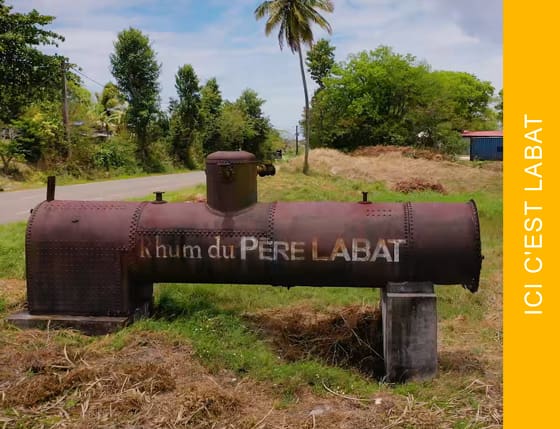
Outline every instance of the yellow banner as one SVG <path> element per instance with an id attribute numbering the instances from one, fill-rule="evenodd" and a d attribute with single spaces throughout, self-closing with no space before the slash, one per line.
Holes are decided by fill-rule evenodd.
<path id="1" fill-rule="evenodd" d="M 560 307 L 560 282 L 555 274 L 560 265 L 558 257 L 559 229 L 554 219 L 560 216 L 556 202 L 560 196 L 560 169 L 558 151 L 560 128 L 560 69 L 558 65 L 560 34 L 560 5 L 556 2 L 528 2 L 504 1 L 504 142 L 504 396 L 504 428 L 560 428 L 558 388 L 560 365 Z"/>

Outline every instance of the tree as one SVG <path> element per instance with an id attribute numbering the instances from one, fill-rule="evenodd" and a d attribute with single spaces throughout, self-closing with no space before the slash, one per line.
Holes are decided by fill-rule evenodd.
<path id="1" fill-rule="evenodd" d="M 261 159 L 267 157 L 268 148 L 265 145 L 268 136 L 272 128 L 269 119 L 265 117 L 261 107 L 266 101 L 260 98 L 254 90 L 250 89 L 245 89 L 236 101 L 235 104 L 242 113 L 246 123 L 243 141 L 241 148 L 254 154 Z"/>
<path id="2" fill-rule="evenodd" d="M 12 6 L 6 6 L 4 0 L 0 0 L 0 120 L 8 123 L 19 116 L 26 108 L 35 102 L 60 97 L 60 82 L 62 58 L 57 56 L 47 55 L 38 50 L 38 46 L 53 45 L 57 46 L 58 42 L 65 39 L 57 33 L 43 29 L 53 21 L 54 17 L 42 15 L 35 10 L 25 14 L 11 12 Z"/>
<path id="3" fill-rule="evenodd" d="M 429 65 L 418 61 L 411 55 L 398 54 L 389 47 L 381 46 L 375 50 L 351 55 L 347 62 L 334 66 L 331 75 L 324 79 L 324 88 L 315 95 L 311 114 L 313 135 L 322 135 L 321 144 L 343 150 L 351 150 L 360 145 L 422 145 L 452 152 L 460 142 L 460 131 L 495 128 L 494 112 L 488 107 L 493 91 L 492 85 L 464 72 L 440 71 L 431 71 Z"/>
<path id="4" fill-rule="evenodd" d="M 503 124 L 503 87 L 499 92 L 495 107 L 497 114 L 497 118 L 500 124 Z"/>
<path id="5" fill-rule="evenodd" d="M 65 171 L 70 171 L 79 164 L 86 165 L 90 162 L 91 147 L 88 145 L 96 116 L 94 112 L 89 91 L 82 86 L 78 78 L 70 72 L 68 73 L 67 102 L 70 122 L 73 126 L 68 139 L 65 135 L 65 129 L 61 116 L 62 100 L 36 100 L 29 106 L 23 110 L 21 114 L 10 122 L 9 126 L 0 127 L 8 131 L 9 138 L 4 139 L 2 153 L 12 156 L 16 155 L 14 159 L 18 159 L 47 168 L 64 165 Z"/>
<path id="6" fill-rule="evenodd" d="M 194 69 L 191 65 L 184 65 L 178 71 L 175 78 L 176 81 L 175 86 L 178 96 L 178 101 L 171 103 L 171 134 L 173 153 L 180 161 L 187 165 L 193 164 L 189 159 L 189 148 L 193 143 L 200 119 L 200 107 L 201 101 L 199 81 Z"/>
<path id="7" fill-rule="evenodd" d="M 430 72 L 425 64 L 418 64 L 413 56 L 394 53 L 390 47 L 382 46 L 373 51 L 366 51 L 350 56 L 347 62 L 333 68 L 332 76 L 325 79 L 325 88 L 317 93 L 313 108 L 312 117 L 314 130 L 323 126 L 323 144 L 340 149 L 350 150 L 359 145 L 394 144 L 413 143 L 413 132 L 406 116 L 417 104 L 421 98 L 424 78 Z"/>
<path id="8" fill-rule="evenodd" d="M 124 96 L 129 105 L 126 116 L 129 129 L 136 135 L 139 158 L 145 166 L 149 156 L 149 149 L 148 132 L 150 123 L 155 120 L 158 112 L 159 98 L 159 87 L 158 80 L 161 68 L 156 59 L 156 55 L 151 46 L 149 38 L 139 30 L 132 28 L 120 32 L 114 45 L 115 51 L 110 55 L 111 71 L 117 82 L 118 87 Z"/>
<path id="9" fill-rule="evenodd" d="M 223 106 L 221 113 L 218 119 L 218 127 L 220 135 L 220 145 L 219 150 L 238 150 L 245 149 L 244 145 L 246 137 L 251 137 L 249 126 L 245 113 L 241 110 L 237 104 L 226 101 Z"/>
<path id="10" fill-rule="evenodd" d="M 334 6 L 332 0 L 267 0 L 260 4 L 254 12 L 256 19 L 267 17 L 264 33 L 268 36 L 274 29 L 279 28 L 278 39 L 281 50 L 285 42 L 293 53 L 298 53 L 304 91 L 305 103 L 305 151 L 303 171 L 307 175 L 309 167 L 308 162 L 309 147 L 310 125 L 309 99 L 305 74 L 302 50 L 303 45 L 311 46 L 314 38 L 311 26 L 315 24 L 332 34 L 332 29 L 329 23 L 318 11 L 333 12 Z"/>
<path id="11" fill-rule="evenodd" d="M 114 83 L 108 82 L 103 88 L 101 94 L 96 94 L 99 102 L 108 115 L 112 111 L 110 110 L 117 108 L 126 102 L 125 101 L 122 94 Z"/>
<path id="12" fill-rule="evenodd" d="M 315 99 L 318 92 L 324 89 L 324 79 L 330 75 L 332 69 L 335 64 L 334 56 L 335 47 L 331 46 L 328 40 L 324 39 L 320 39 L 307 53 L 306 64 L 311 75 L 318 87 L 312 99 L 313 111 L 312 115 L 314 115 L 316 124 L 310 136 L 309 142 L 312 147 L 317 147 L 323 144 L 323 127 L 324 113 L 320 105 L 315 103 Z M 313 118 L 310 119 L 313 123 Z"/>
<path id="13" fill-rule="evenodd" d="M 330 45 L 329 41 L 325 39 L 320 39 L 317 43 L 316 42 L 307 53 L 306 62 L 307 67 L 313 80 L 316 82 L 320 89 L 324 88 L 323 79 L 330 75 L 332 69 L 335 63 L 335 57 L 334 52 L 336 48 Z"/>
<path id="14" fill-rule="evenodd" d="M 267 158 L 271 149 L 267 145 L 268 137 L 272 130 L 269 118 L 265 116 L 261 106 L 265 103 L 265 100 L 259 97 L 257 93 L 251 89 L 246 89 L 235 102 L 247 116 L 250 131 L 250 135 L 246 139 L 244 149 L 255 154 L 262 159 Z"/>
<path id="15" fill-rule="evenodd" d="M 482 128 L 487 127 L 487 122 L 491 115 L 489 105 L 495 90 L 489 81 L 481 81 L 475 76 L 469 73 L 452 71 L 437 71 L 432 73 L 437 81 L 439 88 L 439 97 L 445 99 L 449 104 L 457 130 L 460 131 L 467 129 Z"/>
<path id="16" fill-rule="evenodd" d="M 254 90 L 250 89 L 245 89 L 235 102 L 224 101 L 218 120 L 218 126 L 220 134 L 219 143 L 219 150 L 244 150 L 253 153 L 260 159 L 264 159 L 269 158 L 272 150 L 272 144 L 277 140 L 272 137 L 273 130 L 268 118 L 264 116 L 262 109 L 265 100 L 260 98 Z"/>
<path id="17" fill-rule="evenodd" d="M 7 127 L 0 121 L 0 159 L 2 162 L 2 171 L 7 176 L 10 172 L 10 165 L 12 161 L 23 158 L 23 151 L 17 139 L 17 131 L 13 128 Z"/>
<path id="18" fill-rule="evenodd" d="M 201 100 L 200 115 L 202 139 L 202 155 L 204 156 L 221 149 L 220 144 L 220 131 L 218 122 L 220 117 L 223 103 L 222 96 L 216 79 L 211 77 L 201 89 Z"/>
<path id="19" fill-rule="evenodd" d="M 126 111 L 127 105 L 123 95 L 115 84 L 109 81 L 104 87 L 101 93 L 102 94 L 96 93 L 97 103 L 97 112 L 103 131 L 107 134 L 111 134 L 117 131 L 122 122 L 123 117 Z"/>
<path id="20" fill-rule="evenodd" d="M 421 144 L 441 150 L 452 152 L 461 145 L 461 132 L 465 130 L 484 130 L 497 128 L 496 112 L 489 107 L 495 89 L 489 82 L 480 80 L 475 76 L 469 73 L 452 71 L 436 71 L 429 74 L 421 101 L 409 116 L 417 133 L 421 133 Z"/>
<path id="21" fill-rule="evenodd" d="M 60 116 L 60 102 L 42 102 L 34 105 L 29 108 L 17 119 L 12 122 L 12 126 L 17 132 L 16 140 L 20 154 L 23 156 L 24 160 L 30 163 L 36 163 L 40 161 L 46 166 L 51 166 L 59 160 L 66 158 L 68 153 L 67 141 L 63 139 L 64 129 Z"/>

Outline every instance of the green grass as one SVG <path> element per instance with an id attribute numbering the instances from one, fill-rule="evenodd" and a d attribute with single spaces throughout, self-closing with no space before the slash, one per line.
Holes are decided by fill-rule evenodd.
<path id="1" fill-rule="evenodd" d="M 25 272 L 25 250 L 25 236 L 26 222 L 20 222 L 4 225 L 0 225 L 0 278 L 11 278 L 20 279 L 24 278 Z"/>
<path id="2" fill-rule="evenodd" d="M 378 290 L 351 288 L 323 288 L 295 287 L 290 290 L 267 286 L 197 285 L 171 285 L 158 285 L 155 292 L 161 313 L 172 319 L 145 322 L 144 328 L 178 330 L 192 341 L 198 355 L 205 364 L 214 369 L 226 368 L 281 385 L 289 399 L 292 386 L 303 385 L 317 386 L 318 380 L 343 391 L 365 395 L 380 387 L 375 380 L 365 379 L 351 371 L 331 367 L 317 361 L 307 361 L 289 364 L 280 362 L 254 334 L 242 318 L 243 312 L 252 312 L 267 308 L 274 308 L 305 304 L 319 310 L 327 308 L 362 303 L 373 304 L 378 302 Z M 261 201 L 335 200 L 342 201 L 356 201 L 361 199 L 361 190 L 369 190 L 371 201 L 456 202 L 476 201 L 480 216 L 483 252 L 486 256 L 482 273 L 481 292 L 473 295 L 459 286 L 443 286 L 437 288 L 438 302 L 438 315 L 441 321 L 466 316 L 473 325 L 482 320 L 488 313 L 488 299 L 495 291 L 495 285 L 485 289 L 490 275 L 501 268 L 502 203 L 500 194 L 483 191 L 446 195 L 429 192 L 403 194 L 387 190 L 383 184 L 353 181 L 317 174 L 306 176 L 284 173 L 276 177 L 260 179 L 259 197 Z M 205 193 L 202 186 L 193 191 L 165 195 L 168 201 L 179 201 L 191 198 L 193 194 Z M 431 391 L 425 384 L 411 383 L 402 388 L 411 393 L 423 392 L 422 396 L 429 397 Z"/>
<path id="3" fill-rule="evenodd" d="M 237 312 L 254 311 L 269 308 L 278 308 L 300 304 L 304 304 L 318 310 L 331 306 L 339 306 L 355 304 L 372 304 L 379 298 L 378 290 L 367 288 L 331 288 L 296 287 L 289 289 L 278 287 L 251 285 L 228 285 L 216 284 L 196 285 L 174 284 L 161 284 L 156 287 L 156 297 L 166 305 L 166 311 L 179 315 L 188 310 L 184 307 L 188 301 L 192 305 L 197 302 L 197 297 L 211 297 L 213 301 L 224 309 Z"/>
<path id="4" fill-rule="evenodd" d="M 114 336 L 113 347 L 118 348 L 123 346 L 126 342 L 124 337 L 144 330 L 162 332 L 189 339 L 198 357 L 210 371 L 216 373 L 225 368 L 234 372 L 240 376 L 248 376 L 260 381 L 267 381 L 277 386 L 282 396 L 289 398 L 305 385 L 321 395 L 325 393 L 324 385 L 341 393 L 349 393 L 367 395 L 379 390 L 379 385 L 353 371 L 329 366 L 315 360 L 308 359 L 290 363 L 285 362 L 244 322 L 240 313 L 225 308 L 212 291 L 196 287 L 187 289 L 181 295 L 164 293 L 160 295 L 158 305 L 159 317 L 140 322 Z"/>
<path id="5" fill-rule="evenodd" d="M 123 172 L 118 170 L 104 171 L 101 170 L 86 172 L 82 178 L 67 174 L 58 174 L 46 172 L 35 172 L 24 181 L 10 179 L 0 175 L 0 187 L 10 191 L 40 188 L 46 186 L 48 176 L 52 175 L 56 175 L 56 181 L 58 186 L 71 185 L 114 180 L 120 180 L 150 176 L 155 176 L 189 172 L 190 170 L 181 168 L 173 168 L 161 173 L 147 173 L 141 170 L 129 172 Z"/>
<path id="6" fill-rule="evenodd" d="M 261 179 L 259 193 L 260 200 L 265 201 L 331 200 L 354 201 L 361 199 L 360 189 L 369 189 L 371 201 L 456 202 L 464 202 L 474 198 L 478 206 L 480 217 L 483 253 L 486 257 L 483 264 L 482 281 L 482 290 L 489 273 L 501 269 L 502 215 L 502 206 L 501 195 L 484 192 L 467 193 L 444 195 L 432 192 L 424 192 L 405 194 L 387 190 L 382 183 L 371 183 L 354 181 L 317 174 L 306 176 L 285 172 L 275 177 Z M 247 311 L 252 309 L 290 305 L 305 302 L 317 308 L 325 306 L 347 305 L 353 303 L 372 303 L 378 298 L 378 292 L 369 289 L 341 288 L 294 288 L 290 290 L 266 286 L 239 287 L 228 285 L 197 286 L 195 290 L 201 293 L 211 293 L 214 299 L 222 303 L 231 310 L 240 311 Z M 6 225 L 0 225 L 0 278 L 24 278 L 24 244 L 25 222 Z M 453 318 L 466 312 L 479 321 L 484 315 L 484 294 L 472 295 L 458 287 L 438 287 L 438 310 L 442 318 Z M 165 199 L 169 202 L 191 200 L 196 196 L 205 194 L 205 185 L 198 186 L 165 194 Z M 181 303 L 186 302 L 183 295 L 190 296 L 191 292 L 186 290 L 182 284 L 163 288 L 164 297 L 174 296 L 175 301 Z M 151 195 L 134 200 L 152 199 Z"/>
<path id="7" fill-rule="evenodd" d="M 290 363 L 279 358 L 269 344 L 258 335 L 244 317 L 245 313 L 271 308 L 305 305 L 320 311 L 352 304 L 375 304 L 379 298 L 378 290 L 353 288 L 322 288 L 296 287 L 289 290 L 277 287 L 263 286 L 162 284 L 155 287 L 158 317 L 140 322 L 110 337 L 111 348 L 119 349 L 127 343 L 126 338 L 144 330 L 162 332 L 185 339 L 191 343 L 200 361 L 211 370 L 216 372 L 225 368 L 240 375 L 275 384 L 286 406 L 297 397 L 296 392 L 303 387 L 309 387 L 317 393 L 325 394 L 323 384 L 334 390 L 356 396 L 365 396 L 385 387 L 375 380 L 362 376 L 355 371 L 331 366 L 325 363 L 310 359 Z M 454 337 L 475 355 L 493 348 L 501 352 L 501 348 L 495 341 L 501 334 L 492 326 L 477 327 L 491 313 L 497 311 L 496 297 L 501 293 L 500 273 L 502 268 L 502 198 L 498 188 L 474 192 L 443 195 L 431 192 L 404 194 L 388 190 L 382 183 L 353 181 L 316 173 L 306 176 L 282 170 L 277 176 L 259 179 L 259 201 L 296 201 L 313 200 L 360 201 L 362 190 L 369 191 L 370 201 L 464 202 L 474 198 L 479 210 L 484 259 L 480 291 L 474 295 L 459 286 L 442 286 L 436 288 L 438 299 L 438 317 L 442 324 L 442 333 Z M 468 401 L 479 400 L 463 390 L 477 375 L 447 373 L 432 382 L 407 384 L 395 387 L 392 392 L 403 396 L 412 395 L 454 414 L 457 402 L 469 408 Z M 24 278 L 23 248 L 24 244 L 25 223 L 0 226 L 0 278 Z M 204 185 L 193 188 L 164 194 L 167 201 L 193 200 L 199 194 L 205 195 Z M 479 427 L 475 422 L 457 418 L 455 427 Z M 452 322 L 459 317 L 466 321 L 457 328 L 447 326 L 444 322 Z M 154 196 L 150 195 L 137 200 L 151 200 Z"/>
<path id="8" fill-rule="evenodd" d="M 57 185 L 61 186 L 66 185 L 82 184 L 86 183 L 129 179 L 150 176 L 156 176 L 180 173 L 191 171 L 186 169 L 174 169 L 160 173 L 148 173 L 140 170 L 136 172 L 127 172 L 123 173 L 119 172 L 106 172 L 98 171 L 86 177 L 77 177 L 69 175 L 56 175 Z M 45 186 L 46 182 L 46 175 L 38 186 Z"/>
<path id="9" fill-rule="evenodd" d="M 206 193 L 206 186 L 202 184 L 192 187 L 175 191 L 171 191 L 167 192 L 163 195 L 164 200 L 169 202 L 190 201 L 194 199 L 198 196 L 202 196 L 205 197 Z M 129 201 L 151 201 L 154 199 L 154 195 L 153 194 L 140 197 L 130 198 Z"/>

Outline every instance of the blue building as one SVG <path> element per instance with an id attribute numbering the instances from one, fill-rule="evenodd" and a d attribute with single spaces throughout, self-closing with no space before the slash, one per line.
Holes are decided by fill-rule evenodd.
<path id="1" fill-rule="evenodd" d="M 470 160 L 494 160 L 503 161 L 503 131 L 466 131 L 462 133 L 462 137 L 470 140 Z"/>

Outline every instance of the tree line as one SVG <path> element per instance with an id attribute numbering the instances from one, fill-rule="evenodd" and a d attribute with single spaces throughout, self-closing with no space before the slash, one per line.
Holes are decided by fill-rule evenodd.
<path id="1" fill-rule="evenodd" d="M 165 111 L 161 109 L 159 78 L 162 69 L 148 36 L 132 27 L 118 33 L 110 59 L 110 69 L 116 83 L 107 83 L 94 97 L 84 86 L 80 67 L 68 63 L 68 58 L 57 55 L 47 55 L 40 50 L 40 46 L 57 45 L 65 38 L 44 28 L 55 20 L 34 10 L 26 14 L 12 12 L 12 8 L 0 0 L 0 171 L 7 175 L 15 170 L 15 161 L 24 162 L 45 169 L 80 175 L 93 170 L 125 170 L 164 171 L 173 167 L 201 167 L 207 154 L 217 150 L 248 150 L 262 159 L 270 157 L 273 150 L 283 145 L 282 139 L 262 110 L 265 100 L 252 89 L 245 89 L 235 101 L 224 100 L 217 79 L 213 78 L 201 83 L 191 64 L 181 65 L 175 76 L 176 97 L 169 100 L 169 106 Z M 62 112 L 67 109 L 67 124 Z"/>
<path id="2" fill-rule="evenodd" d="M 329 41 L 322 39 L 316 43 L 307 55 L 306 62 L 311 75 L 317 84 L 310 111 L 311 131 L 311 145 L 315 147 L 325 146 L 343 150 L 352 150 L 359 146 L 382 145 L 404 145 L 421 146 L 454 153 L 462 146 L 461 133 L 465 130 L 493 130 L 499 128 L 503 114 L 502 91 L 494 98 L 494 88 L 490 82 L 480 80 L 475 76 L 466 72 L 446 71 L 434 71 L 427 63 L 419 61 L 412 55 L 396 53 L 392 48 L 385 46 L 351 55 L 346 62 L 336 63 L 334 59 L 335 47 L 331 46 Z"/>
<path id="3" fill-rule="evenodd" d="M 118 33 L 110 59 L 110 69 L 116 83 L 107 83 L 94 98 L 84 86 L 80 69 L 63 56 L 46 54 L 39 48 L 64 42 L 63 36 L 45 28 L 55 20 L 34 10 L 26 14 L 14 12 L 0 0 L 0 170 L 7 174 L 14 170 L 14 161 L 23 161 L 41 168 L 79 175 L 92 170 L 125 170 L 164 171 L 174 166 L 200 168 L 206 155 L 217 150 L 247 150 L 263 158 L 284 143 L 261 109 L 265 101 L 253 89 L 245 89 L 235 101 L 224 100 L 216 77 L 200 82 L 193 66 L 187 63 L 179 68 L 175 76 L 176 97 L 171 99 L 166 110 L 161 109 L 159 78 L 161 67 L 148 36 L 132 27 Z M 261 3 L 254 11 L 255 19 L 266 18 L 265 31 L 267 36 L 277 29 L 280 49 L 286 45 L 298 56 L 305 98 L 302 122 L 305 139 L 304 173 L 308 170 L 308 147 L 329 147 L 349 151 L 359 146 L 380 145 L 411 145 L 428 147 L 447 152 L 460 150 L 462 130 L 498 129 L 502 121 L 503 91 L 496 98 L 491 84 L 465 72 L 431 70 L 430 65 L 409 54 L 401 54 L 386 46 L 350 55 L 346 61 L 335 62 L 335 48 L 325 39 L 314 42 L 312 26 L 317 25 L 331 34 L 331 26 L 320 12 L 334 12 L 332 0 L 272 0 Z M 306 69 L 318 86 L 309 98 L 305 73 Z M 304 59 L 303 48 L 309 47 Z"/>

